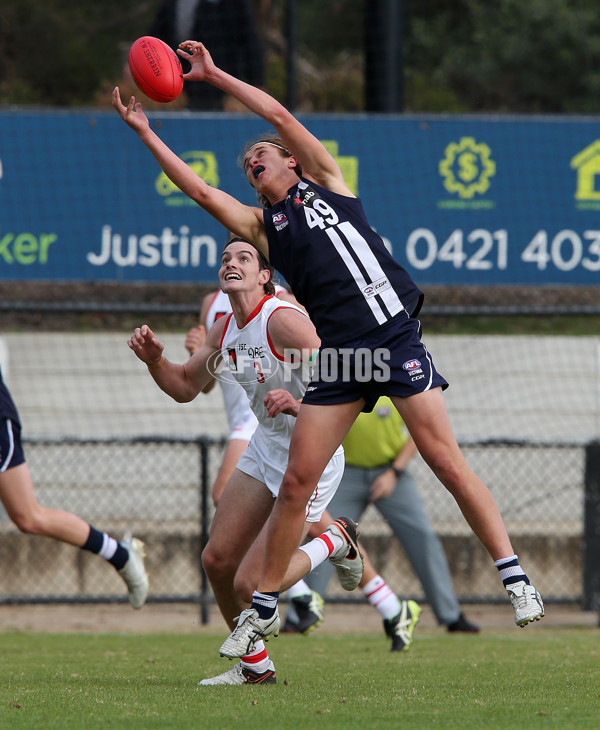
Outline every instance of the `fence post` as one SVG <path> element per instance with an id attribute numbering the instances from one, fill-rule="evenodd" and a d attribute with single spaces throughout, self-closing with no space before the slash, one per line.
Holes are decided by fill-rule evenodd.
<path id="1" fill-rule="evenodd" d="M 209 591 L 209 584 L 207 576 L 203 568 L 201 558 L 202 553 L 208 541 L 209 530 L 208 517 L 208 493 L 209 489 L 208 478 L 209 471 L 208 462 L 208 445 L 206 439 L 199 440 L 200 452 L 200 543 L 199 566 L 201 578 L 201 593 L 200 597 L 201 615 L 201 623 L 206 626 L 209 622 L 209 604 L 210 600 Z"/>
<path id="2" fill-rule="evenodd" d="M 583 570 L 583 610 L 600 610 L 600 441 L 595 441 L 587 444 L 585 451 L 584 502 Z"/>

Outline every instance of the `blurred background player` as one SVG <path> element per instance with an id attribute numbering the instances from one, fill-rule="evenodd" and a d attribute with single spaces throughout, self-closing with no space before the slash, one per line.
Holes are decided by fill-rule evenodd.
<path id="1" fill-rule="evenodd" d="M 390 527 L 407 554 L 412 567 L 422 586 L 427 600 L 439 624 L 446 626 L 449 632 L 478 633 L 479 627 L 467 620 L 461 611 L 454 590 L 451 574 L 443 548 L 427 517 L 417 486 L 407 467 L 416 452 L 416 447 L 396 409 L 388 397 L 381 397 L 371 413 L 360 413 L 343 442 L 346 465 L 342 481 L 328 508 L 334 514 L 346 514 L 358 523 L 369 504 L 373 504 Z M 359 585 L 367 599 L 381 614 L 386 635 L 392 639 L 392 651 L 406 650 L 412 640 L 409 618 L 419 607 L 412 601 L 401 601 L 374 568 L 365 549 L 361 546 L 365 564 L 363 577 Z M 325 564 L 305 579 L 311 588 L 325 596 L 332 570 Z M 285 630 L 294 631 L 293 609 L 287 616 Z"/>
<path id="2" fill-rule="evenodd" d="M 21 425 L 17 409 L 5 384 L 0 369 L 0 499 L 9 517 L 21 532 L 49 537 L 97 554 L 112 564 L 127 585 L 131 605 L 138 610 L 143 606 L 148 595 L 149 585 L 144 563 L 143 543 L 136 538 L 129 538 L 119 541 L 105 533 L 98 530 L 74 514 L 66 511 L 42 507 L 35 498 L 31 476 L 24 454 L 21 442 Z"/>

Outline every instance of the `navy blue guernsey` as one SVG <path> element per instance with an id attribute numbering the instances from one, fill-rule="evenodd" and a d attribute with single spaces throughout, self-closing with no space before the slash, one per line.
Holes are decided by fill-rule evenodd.
<path id="1" fill-rule="evenodd" d="M 406 272 L 391 256 L 379 235 L 369 226 L 360 200 L 332 192 L 313 182 L 303 179 L 288 191 L 287 199 L 264 211 L 264 223 L 268 241 L 270 262 L 288 282 L 294 295 L 309 313 L 323 345 L 339 345 L 376 329 L 410 306 L 417 314 L 423 295 Z"/>
<path id="2" fill-rule="evenodd" d="M 5 384 L 2 378 L 2 373 L 0 369 L 0 420 L 8 418 L 16 423 L 20 424 L 19 417 L 15 405 Z"/>

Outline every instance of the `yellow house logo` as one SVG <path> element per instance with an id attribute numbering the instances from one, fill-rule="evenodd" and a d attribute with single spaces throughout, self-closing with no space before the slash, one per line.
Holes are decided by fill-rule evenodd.
<path id="1" fill-rule="evenodd" d="M 219 181 L 217 158 L 213 152 L 207 151 L 199 151 L 195 150 L 186 152 L 181 155 L 181 159 L 200 177 L 208 184 L 213 187 L 218 187 Z M 161 172 L 155 180 L 155 188 L 158 194 L 164 198 L 167 205 L 179 206 L 188 204 L 195 205 L 193 201 L 181 192 L 181 190 L 169 179 L 164 172 Z"/>
<path id="2" fill-rule="evenodd" d="M 343 156 L 339 155 L 339 145 L 337 141 L 333 140 L 321 140 L 322 144 L 337 162 L 344 177 L 346 184 L 353 193 L 358 196 L 358 168 L 359 162 L 358 157 L 350 156 Z"/>
<path id="3" fill-rule="evenodd" d="M 600 140 L 596 140 L 572 158 L 570 163 L 571 167 L 577 171 L 577 184 L 575 194 L 575 199 L 583 202 L 600 203 Z"/>
<path id="4" fill-rule="evenodd" d="M 490 187 L 490 178 L 496 174 L 496 163 L 491 158 L 491 149 L 487 144 L 478 142 L 472 137 L 463 137 L 457 142 L 452 142 L 445 148 L 444 157 L 439 164 L 439 172 L 443 179 L 443 183 L 446 190 L 460 199 L 459 207 L 494 207 L 490 201 L 480 201 L 483 205 L 468 204 L 476 196 L 485 194 Z M 456 203 L 450 203 L 450 207 L 455 207 Z"/>

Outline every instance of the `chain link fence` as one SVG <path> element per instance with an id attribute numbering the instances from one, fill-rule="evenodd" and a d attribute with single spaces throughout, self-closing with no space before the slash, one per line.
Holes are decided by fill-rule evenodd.
<path id="1" fill-rule="evenodd" d="M 190 439 L 145 438 L 141 439 L 33 440 L 24 443 L 39 502 L 46 506 L 70 510 L 118 538 L 130 530 L 147 544 L 147 566 L 151 581 L 150 602 L 200 602 L 205 617 L 212 598 L 209 585 L 203 573 L 200 558 L 214 510 L 209 490 L 222 456 L 224 441 L 206 438 Z M 563 443 L 538 444 L 522 442 L 492 441 L 461 444 L 468 462 L 489 486 L 502 511 L 518 555 L 544 591 L 544 599 L 550 602 L 582 600 L 582 548 L 586 446 Z M 94 555 L 53 540 L 19 534 L 4 513 L 0 511 L 0 603 L 63 602 L 118 602 L 127 600 L 121 580 L 109 565 Z M 506 600 L 488 555 L 472 533 L 453 500 L 418 456 L 411 466 L 429 516 L 444 545 L 459 598 L 464 603 Z M 397 593 L 423 601 L 422 590 L 404 554 L 379 514 L 371 506 L 361 520 L 361 536 L 376 566 Z M 350 596 L 331 582 L 329 601 L 363 600 L 359 590 Z"/>

